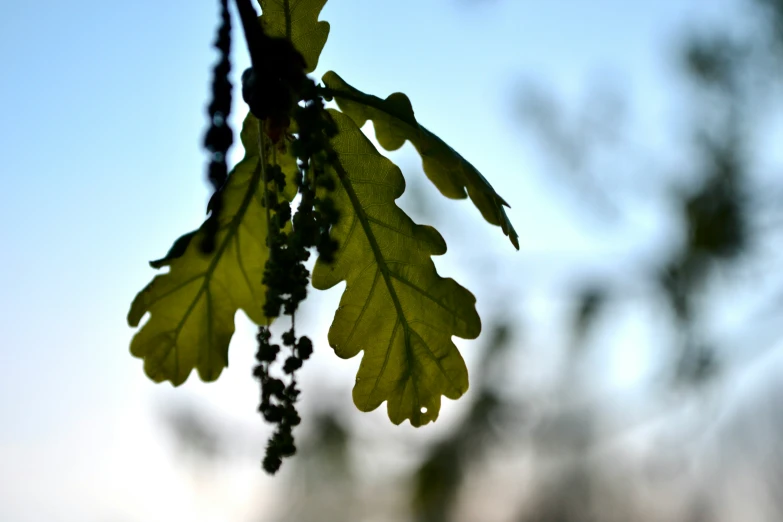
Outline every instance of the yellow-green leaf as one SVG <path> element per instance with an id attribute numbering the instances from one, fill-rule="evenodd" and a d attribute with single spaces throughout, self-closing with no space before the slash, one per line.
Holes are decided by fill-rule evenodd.
<path id="1" fill-rule="evenodd" d="M 327 40 L 330 26 L 327 22 L 318 20 L 319 14 L 327 0 L 259 0 L 262 11 L 261 22 L 267 35 L 274 37 L 286 37 L 304 57 L 306 65 L 306 72 L 311 72 L 316 68 L 319 56 Z"/>
<path id="2" fill-rule="evenodd" d="M 398 149 L 409 139 L 422 157 L 424 171 L 427 176 L 445 196 L 454 199 L 463 199 L 468 196 L 488 222 L 501 228 L 515 247 L 519 249 L 518 236 L 506 214 L 504 207 L 510 206 L 495 191 L 489 183 L 477 169 L 439 138 L 418 123 L 408 97 L 402 93 L 393 93 L 384 100 L 372 95 L 368 95 L 349 85 L 336 73 L 329 71 L 322 77 L 328 93 L 334 97 L 340 109 L 360 127 L 369 119 L 373 122 L 377 141 L 386 149 L 390 151 Z"/>
<path id="3" fill-rule="evenodd" d="M 312 278 L 313 287 L 327 289 L 345 280 L 347 285 L 329 332 L 329 341 L 338 356 L 349 359 L 364 350 L 353 393 L 354 402 L 361 411 L 372 411 L 386 400 L 390 419 L 397 425 L 408 418 L 413 426 L 420 426 L 438 418 L 442 394 L 451 399 L 458 399 L 468 389 L 468 376 L 464 362 L 452 340 L 452 336 L 472 339 L 479 335 L 481 326 L 473 295 L 453 280 L 438 276 L 431 256 L 446 253 L 446 244 L 435 228 L 415 224 L 394 202 L 404 192 L 405 184 L 399 168 L 378 152 L 348 116 L 331 110 L 340 133 L 332 141 L 342 168 L 337 170 L 337 188 L 331 195 L 341 216 L 332 233 L 340 245 L 333 264 L 317 261 Z"/>
<path id="4" fill-rule="evenodd" d="M 134 299 L 128 315 L 128 324 L 133 327 L 138 326 L 144 315 L 150 313 L 149 319 L 136 334 L 131 343 L 131 354 L 144 359 L 145 372 L 154 382 L 171 381 L 175 386 L 183 383 L 195 367 L 203 381 L 214 381 L 228 364 L 228 347 L 235 328 L 234 317 L 238 309 L 242 309 L 256 324 L 265 321 L 263 310 L 265 289 L 261 282 L 267 257 L 266 236 L 266 213 L 262 205 L 263 187 L 258 144 L 258 121 L 251 116 L 247 118 L 241 135 L 246 151 L 245 157 L 231 172 L 223 192 L 223 205 L 215 252 L 204 256 L 199 249 L 203 233 L 201 229 L 178 239 L 166 257 L 151 264 L 155 267 L 169 266 L 169 271 L 155 277 Z M 287 157 L 284 151 L 275 154 L 281 159 Z"/>

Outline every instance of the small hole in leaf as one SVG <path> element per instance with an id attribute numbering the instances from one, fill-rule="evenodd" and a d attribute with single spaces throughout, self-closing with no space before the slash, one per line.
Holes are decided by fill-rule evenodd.
<path id="1" fill-rule="evenodd" d="M 422 414 L 426 414 L 428 410 L 427 407 L 421 407 L 421 410 L 420 410 Z"/>

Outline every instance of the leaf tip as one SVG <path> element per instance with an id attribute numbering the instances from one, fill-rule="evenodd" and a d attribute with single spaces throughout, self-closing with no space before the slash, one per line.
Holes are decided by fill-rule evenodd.
<path id="1" fill-rule="evenodd" d="M 144 289 L 137 294 L 133 301 L 126 317 L 128 325 L 133 328 L 137 327 L 143 317 L 148 311 L 144 303 L 144 297 L 150 285 L 147 285 Z"/>
<path id="2" fill-rule="evenodd" d="M 216 381 L 220 376 L 224 367 L 228 367 L 228 362 L 226 361 L 224 366 L 214 365 L 216 366 L 205 367 L 201 366 L 197 367 L 197 372 L 199 377 L 203 382 L 208 383 Z"/>

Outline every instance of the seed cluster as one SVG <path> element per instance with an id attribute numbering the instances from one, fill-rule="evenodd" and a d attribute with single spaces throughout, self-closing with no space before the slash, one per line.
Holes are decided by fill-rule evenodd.
<path id="1" fill-rule="evenodd" d="M 230 70 L 231 24 L 228 0 L 220 0 L 221 12 L 221 20 L 214 45 L 220 53 L 218 62 L 213 69 L 212 100 L 208 107 L 210 124 L 204 139 L 204 145 L 210 154 L 208 177 L 214 189 L 214 193 L 209 204 L 210 215 L 205 224 L 205 233 L 200 247 L 204 253 L 210 253 L 214 250 L 217 232 L 219 227 L 219 217 L 222 210 L 222 195 L 220 191 L 227 178 L 228 173 L 227 162 L 227 152 L 233 142 L 233 133 L 228 123 L 232 99 L 232 85 L 229 79 Z"/>
<path id="2" fill-rule="evenodd" d="M 252 65 L 242 74 L 242 96 L 259 124 L 259 153 L 267 218 L 267 243 L 269 254 L 263 277 L 266 292 L 264 308 L 267 324 L 259 327 L 257 361 L 253 374 L 261 383 L 260 412 L 266 421 L 276 425 L 276 430 L 268 442 L 263 467 L 268 473 L 276 473 L 283 459 L 297 452 L 292 430 L 301 420 L 295 405 L 301 392 L 297 387 L 296 373 L 313 353 L 313 344 L 307 336 L 296 337 L 295 314 L 300 303 L 306 298 L 310 275 L 306 265 L 312 248 L 316 249 L 322 262 L 332 263 L 338 246 L 328 233 L 339 217 L 329 193 L 335 189 L 335 182 L 327 167 L 336 164 L 336 157 L 328 141 L 337 134 L 336 126 L 324 108 L 323 100 L 315 83 L 307 77 L 305 60 L 289 40 L 265 35 L 250 0 L 236 0 Z M 214 250 L 222 205 L 221 191 L 228 177 L 226 156 L 234 138 L 227 121 L 231 106 L 230 59 L 230 16 L 227 0 L 220 0 L 221 20 L 215 45 L 221 53 L 214 70 L 212 101 L 209 106 L 210 126 L 203 142 L 210 153 L 209 178 L 215 190 L 207 209 L 211 212 L 205 226 L 201 250 L 207 253 Z M 281 315 L 290 316 L 290 328 L 281 335 L 281 344 L 290 352 L 281 366 L 287 382 L 270 374 L 282 346 L 273 342 L 269 324 Z M 294 180 L 288 180 L 276 160 L 278 150 L 292 155 L 298 160 Z M 294 182 L 300 197 L 295 215 L 284 193 L 288 182 Z"/>
<path id="3" fill-rule="evenodd" d="M 261 381 L 261 402 L 259 410 L 267 421 L 278 426 L 267 446 L 263 467 L 268 473 L 275 473 L 281 465 L 283 458 L 293 455 L 296 450 L 292 429 L 301 421 L 295 406 L 300 392 L 297 387 L 296 372 L 313 352 L 312 342 L 305 335 L 297 338 L 295 328 L 295 314 L 299 305 L 306 297 L 310 274 L 305 265 L 310 256 L 310 249 L 315 247 L 324 262 L 332 261 L 338 244 L 329 236 L 330 227 L 336 223 L 338 215 L 330 198 L 316 196 L 316 187 L 323 187 L 327 195 L 334 187 L 334 183 L 326 172 L 328 141 L 337 131 L 324 109 L 323 102 L 316 94 L 315 86 L 311 81 L 302 94 L 302 105 L 297 104 L 292 112 L 298 133 L 290 145 L 292 154 L 296 157 L 298 167 L 294 181 L 301 196 L 296 214 L 292 216 L 290 203 L 281 196 L 286 183 L 285 176 L 277 165 L 266 166 L 267 181 L 265 202 L 272 211 L 267 239 L 269 254 L 263 281 L 267 288 L 264 312 L 269 319 L 284 315 L 291 316 L 291 328 L 281 335 L 282 344 L 290 349 L 290 354 L 283 363 L 283 372 L 290 377 L 288 384 L 270 374 L 270 368 L 281 350 L 280 344 L 273 344 L 269 326 L 260 326 L 257 338 L 259 346 L 256 358 L 258 362 L 253 374 Z"/>
<path id="4" fill-rule="evenodd" d="M 282 464 L 282 459 L 297 452 L 292 430 L 301 420 L 295 405 L 301 392 L 297 386 L 296 373 L 313 352 L 312 342 L 305 336 L 297 338 L 295 327 L 295 315 L 299 305 L 306 297 L 310 274 L 305 265 L 309 258 L 311 248 L 316 248 L 323 260 L 330 263 L 338 246 L 328 235 L 338 216 L 331 198 L 316 196 L 316 189 L 322 186 L 327 194 L 334 187 L 326 173 L 328 141 L 336 132 L 336 128 L 326 112 L 314 82 L 305 75 L 305 60 L 287 39 L 267 37 L 258 24 L 245 23 L 249 16 L 243 16 L 252 66 L 242 74 L 242 94 L 252 113 L 259 121 L 259 151 L 264 184 L 263 204 L 267 207 L 267 246 L 270 251 L 262 279 L 266 289 L 264 312 L 269 322 L 281 315 L 290 316 L 290 328 L 281 335 L 281 343 L 289 352 L 281 367 L 287 381 L 272 375 L 271 370 L 281 351 L 281 345 L 273 342 L 269 324 L 261 326 L 257 335 L 258 345 L 254 375 L 261 383 L 261 398 L 259 410 L 266 421 L 277 426 L 267 445 L 263 466 L 268 473 L 275 473 Z M 275 157 L 278 150 L 285 150 L 287 146 L 298 162 L 294 180 L 287 180 Z M 288 182 L 293 182 L 301 196 L 295 215 L 292 215 L 291 203 L 283 196 Z M 295 135 L 288 134 L 294 120 Z"/>

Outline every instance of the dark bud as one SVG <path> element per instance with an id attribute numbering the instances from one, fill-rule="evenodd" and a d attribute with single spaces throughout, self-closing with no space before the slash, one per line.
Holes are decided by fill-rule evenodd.
<path id="1" fill-rule="evenodd" d="M 278 317 L 280 313 L 280 309 L 282 305 L 282 299 L 276 296 L 273 298 L 268 298 L 267 302 L 264 305 L 264 312 L 265 316 L 271 318 Z"/>
<path id="2" fill-rule="evenodd" d="M 286 202 L 278 206 L 277 213 L 277 217 L 280 223 L 288 222 L 291 218 L 292 214 L 290 205 Z"/>
<path id="3" fill-rule="evenodd" d="M 295 380 L 293 381 L 285 388 L 285 400 L 291 403 L 296 402 L 300 394 L 300 390 L 297 389 Z"/>
<path id="4" fill-rule="evenodd" d="M 220 209 L 221 196 L 219 191 L 218 191 L 225 182 L 228 175 L 228 170 L 224 159 L 214 160 L 210 162 L 208 169 L 208 177 L 216 191 L 210 199 L 208 206 L 208 210 Z M 219 157 L 222 153 L 215 153 L 214 156 Z"/>
<path id="5" fill-rule="evenodd" d="M 261 89 L 261 80 L 252 67 L 244 71 L 241 78 L 242 86 L 242 95 L 244 100 L 248 105 L 253 115 L 262 120 L 268 116 L 267 110 L 265 106 Z"/>
<path id="6" fill-rule="evenodd" d="M 256 339 L 260 342 L 265 341 L 263 342 L 268 342 L 268 341 L 271 337 L 271 333 L 269 329 L 262 327 L 260 327 L 258 335 L 257 333 Z"/>
<path id="7" fill-rule="evenodd" d="M 284 185 L 285 178 L 279 165 L 267 164 L 266 169 L 266 174 L 268 182 L 273 182 L 280 185 L 281 180 Z"/>
<path id="8" fill-rule="evenodd" d="M 284 345 L 289 346 L 293 346 L 296 342 L 296 340 L 295 335 L 293 331 L 290 330 L 285 332 L 282 335 L 282 341 Z"/>
<path id="9" fill-rule="evenodd" d="M 284 415 L 284 420 L 288 425 L 292 426 L 296 426 L 300 424 L 301 419 L 296 409 L 292 407 L 285 410 Z"/>
<path id="10" fill-rule="evenodd" d="M 282 397 L 285 390 L 285 386 L 281 380 L 274 378 L 270 378 L 267 382 L 263 383 L 264 389 L 270 394 L 280 398 Z"/>
<path id="11" fill-rule="evenodd" d="M 230 127 L 224 123 L 221 125 L 213 125 L 209 127 L 204 140 L 204 147 L 213 152 L 217 151 L 221 152 L 227 150 L 233 142 L 233 133 Z"/>
<path id="12" fill-rule="evenodd" d="M 326 221 L 331 224 L 336 222 L 339 217 L 339 213 L 335 206 L 334 201 L 330 198 L 326 198 L 317 200 L 318 209 Z"/>
<path id="13" fill-rule="evenodd" d="M 261 412 L 265 411 L 269 408 L 271 403 L 270 402 L 269 397 L 264 396 L 258 409 L 258 411 L 262 411 Z"/>
<path id="14" fill-rule="evenodd" d="M 313 346 L 311 341 L 307 336 L 302 336 L 299 340 L 297 344 L 297 353 L 300 359 L 305 360 L 311 356 L 313 352 Z"/>
<path id="15" fill-rule="evenodd" d="M 256 359 L 260 362 L 273 362 L 280 350 L 279 345 L 271 345 L 262 343 L 259 348 L 256 354 Z"/>
<path id="16" fill-rule="evenodd" d="M 262 412 L 265 420 L 271 423 L 278 423 L 282 420 L 283 416 L 283 410 L 280 406 L 274 405 L 271 405 Z"/>
<path id="17" fill-rule="evenodd" d="M 279 448 L 280 454 L 284 457 L 288 457 L 293 456 L 296 452 L 296 447 L 294 443 L 293 439 L 290 435 L 284 440 L 280 442 Z"/>
<path id="18" fill-rule="evenodd" d="M 272 454 L 268 451 L 263 461 L 263 469 L 268 473 L 273 474 L 277 472 L 281 466 L 282 460 L 277 454 Z"/>
<path id="19" fill-rule="evenodd" d="M 291 356 L 286 359 L 283 369 L 286 374 L 290 374 L 301 368 L 302 364 L 302 360 L 295 356 Z"/>
<path id="20" fill-rule="evenodd" d="M 241 78 L 243 100 L 249 105 L 251 105 L 255 92 L 258 81 L 257 77 L 252 67 L 250 67 L 243 72 Z"/>
<path id="21" fill-rule="evenodd" d="M 321 261 L 328 264 L 332 263 L 339 246 L 337 242 L 329 237 L 328 234 L 324 234 L 319 239 L 317 246 L 317 248 Z"/>

